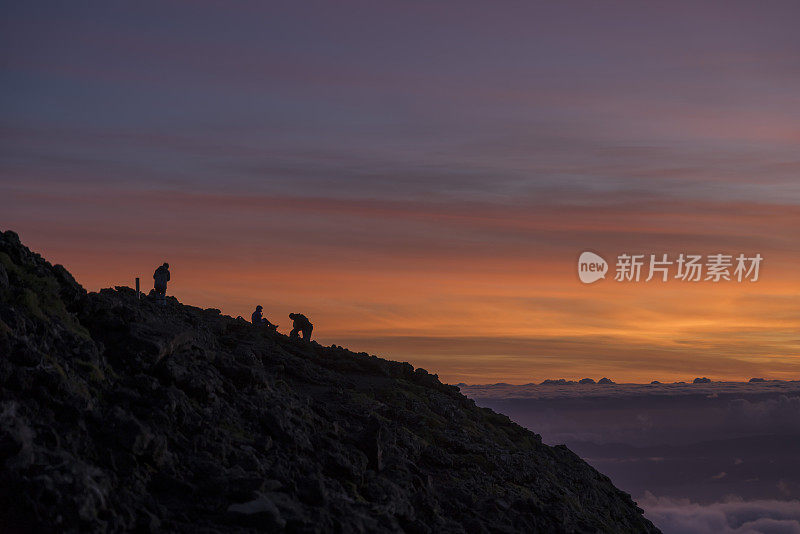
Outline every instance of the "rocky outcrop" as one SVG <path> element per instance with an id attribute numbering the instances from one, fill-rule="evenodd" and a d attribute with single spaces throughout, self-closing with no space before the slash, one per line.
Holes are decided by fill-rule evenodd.
<path id="1" fill-rule="evenodd" d="M 0 523 L 4 532 L 117 532 L 121 531 L 236 532 L 658 532 L 629 497 L 564 446 L 551 447 L 504 416 L 482 408 L 425 370 L 332 346 L 290 340 L 285 336 L 220 314 L 219 310 L 184 306 L 171 297 L 164 308 L 124 287 L 87 294 L 62 266 L 53 266 L 21 245 L 15 233 L 0 233 Z"/>

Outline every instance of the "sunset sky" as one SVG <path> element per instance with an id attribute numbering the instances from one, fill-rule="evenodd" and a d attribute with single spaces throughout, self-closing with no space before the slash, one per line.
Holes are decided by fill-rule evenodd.
<path id="1" fill-rule="evenodd" d="M 17 230 L 26 245 L 68 268 L 88 290 L 142 281 L 151 288 L 153 269 L 168 260 L 173 275 L 168 293 L 190 304 L 248 317 L 257 303 L 285 333 L 290 327 L 288 312 L 305 312 L 315 325 L 315 339 L 422 366 L 450 383 L 538 382 L 546 378 L 608 377 L 622 381 L 772 378 L 800 379 L 800 4 L 796 2 L 506 2 L 186 2 L 6 2 L 0 10 L 0 228 Z M 615 282 L 612 275 L 590 286 L 577 278 L 577 257 L 585 250 L 595 251 L 613 263 L 619 253 L 761 254 L 764 258 L 758 282 Z"/>

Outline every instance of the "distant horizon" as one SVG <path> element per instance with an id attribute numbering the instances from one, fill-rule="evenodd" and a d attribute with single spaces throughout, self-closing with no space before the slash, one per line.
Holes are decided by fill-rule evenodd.
<path id="1" fill-rule="evenodd" d="M 609 386 L 673 386 L 677 385 L 696 386 L 701 386 L 711 384 L 765 384 L 771 382 L 780 382 L 789 384 L 796 382 L 800 382 L 800 377 L 794 379 L 766 378 L 758 376 L 754 376 L 746 380 L 715 380 L 709 377 L 699 377 L 689 378 L 685 380 L 671 381 L 659 380 L 656 378 L 648 382 L 618 382 L 610 377 L 605 377 L 612 380 L 613 384 L 598 384 L 594 378 L 595 383 L 591 384 L 581 384 L 577 382 L 583 379 L 559 378 L 545 378 L 544 380 L 536 382 L 515 383 L 507 382 L 495 382 L 483 384 L 469 384 L 465 382 L 458 382 L 456 386 L 482 387 L 501 386 L 544 386 L 548 387 L 571 386 L 598 386 L 602 387 Z M 560 384 L 544 383 L 548 380 L 566 380 L 567 382 Z M 704 382 L 694 383 L 694 378 L 709 378 L 710 382 Z M 764 379 L 752 382 L 751 378 Z M 652 384 L 653 380 L 658 381 L 658 384 Z"/>
<path id="2" fill-rule="evenodd" d="M 652 384 L 652 380 L 648 382 L 623 382 L 613 381 L 613 384 L 578 384 L 579 379 L 573 379 L 558 377 L 536 382 L 517 383 L 501 382 L 478 384 L 470 384 L 461 382 L 454 385 L 479 386 L 497 386 L 501 385 L 518 386 L 530 386 L 573 385 L 584 386 L 587 385 L 597 385 L 602 386 L 609 385 L 657 385 Z M 694 378 L 711 378 L 709 383 L 728 384 L 743 384 L 762 383 L 759 381 L 751 382 L 752 378 L 763 379 L 764 382 L 800 382 L 800 376 L 796 379 L 774 379 L 759 377 L 751 377 L 751 379 L 741 380 L 716 380 L 709 377 L 696 377 L 680 381 L 665 381 L 652 379 L 658 381 L 658 385 L 702 385 L 693 383 Z M 550 384 L 542 383 L 546 380 L 563 380 L 569 381 L 564 384 Z M 592 377 L 583 377 L 583 379 Z M 606 377 L 613 380 L 611 377 Z"/>

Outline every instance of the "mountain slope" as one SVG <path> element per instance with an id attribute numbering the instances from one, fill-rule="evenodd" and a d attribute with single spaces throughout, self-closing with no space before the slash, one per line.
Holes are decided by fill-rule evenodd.
<path id="1" fill-rule="evenodd" d="M 4 531 L 139 531 L 446 532 L 658 532 L 626 494 L 566 448 L 543 446 L 539 437 L 490 410 L 484 409 L 422 369 L 334 347 L 296 341 L 206 309 L 182 305 L 171 297 L 163 308 L 123 287 L 87 294 L 63 267 L 53 266 L 23 246 L 14 232 L 0 233 L 0 517 Z"/>

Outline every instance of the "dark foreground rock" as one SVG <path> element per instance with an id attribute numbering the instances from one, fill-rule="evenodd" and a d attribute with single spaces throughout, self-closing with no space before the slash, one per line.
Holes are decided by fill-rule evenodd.
<path id="1" fill-rule="evenodd" d="M 527 532 L 644 533 L 657 531 L 626 494 L 566 448 L 543 446 L 539 436 L 476 404 L 422 369 L 339 348 L 297 341 L 220 314 L 218 310 L 185 306 L 170 298 L 166 307 L 157 307 L 148 297 L 138 302 L 131 288 L 118 288 L 87 294 L 63 267 L 53 266 L 20 244 L 16 234 L 5 232 L 0 237 L 0 532 L 248 532 Z"/>

